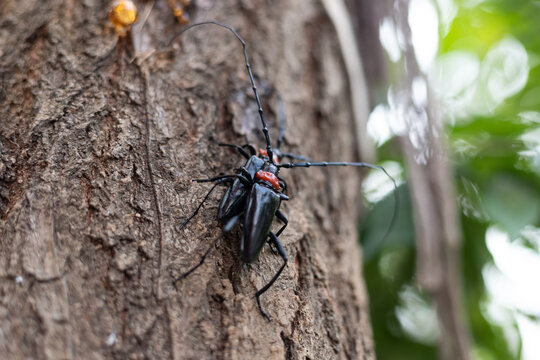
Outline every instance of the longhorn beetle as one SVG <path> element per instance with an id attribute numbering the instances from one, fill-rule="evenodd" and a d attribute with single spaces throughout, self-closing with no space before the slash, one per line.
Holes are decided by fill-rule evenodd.
<path id="1" fill-rule="evenodd" d="M 255 296 L 260 313 L 270 322 L 270 317 L 263 311 L 259 297 L 268 290 L 278 278 L 287 264 L 288 256 L 278 237 L 288 225 L 288 220 L 280 209 L 281 201 L 290 200 L 283 192 L 286 187 L 286 183 L 278 174 L 281 168 L 342 166 L 365 167 L 379 170 L 385 173 L 397 188 L 395 181 L 383 167 L 362 162 L 310 162 L 306 157 L 281 152 L 280 147 L 284 133 L 284 117 L 283 102 L 279 96 L 281 124 L 276 148 L 272 148 L 268 129 L 264 117 L 261 103 L 248 58 L 246 43 L 233 27 L 213 21 L 207 21 L 193 24 L 183 29 L 173 40 L 184 32 L 194 27 L 203 25 L 212 24 L 229 30 L 242 44 L 245 62 L 257 105 L 263 133 L 266 141 L 266 149 L 259 149 L 258 155 L 251 144 L 242 145 L 218 143 L 219 146 L 235 148 L 247 160 L 244 166 L 239 169 L 237 173 L 195 180 L 200 183 L 209 182 L 215 183 L 211 188 L 193 213 L 180 225 L 179 230 L 183 229 L 198 212 L 217 186 L 225 183 L 229 185 L 218 208 L 218 220 L 224 224 L 223 232 L 226 233 L 232 230 L 238 222 L 242 221 L 243 228 L 240 248 L 243 265 L 251 263 L 255 261 L 265 243 L 269 244 L 274 253 L 279 254 L 283 260 L 283 264 L 269 282 L 256 292 Z M 199 263 L 177 278 L 175 282 L 187 277 L 203 264 L 204 260 L 217 242 L 218 236 L 203 255 Z M 274 217 L 282 222 L 283 226 L 275 233 L 270 230 Z M 394 216 L 391 221 L 387 234 L 394 223 L 397 206 L 397 192 L 394 190 L 395 202 Z M 283 158 L 303 161 L 297 162 L 279 163 Z"/>

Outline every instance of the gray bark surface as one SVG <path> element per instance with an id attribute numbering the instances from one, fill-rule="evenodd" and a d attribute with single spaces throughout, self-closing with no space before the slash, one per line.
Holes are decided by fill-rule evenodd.
<path id="1" fill-rule="evenodd" d="M 243 158 L 212 143 L 211 137 L 230 143 L 263 145 L 258 118 L 239 43 L 228 31 L 210 25 L 185 32 L 172 48 L 161 51 L 180 29 L 164 1 L 139 2 L 139 24 L 128 38 L 119 40 L 106 26 L 108 1 L 4 0 L 0 4 L 0 355 L 6 359 L 256 359 L 373 359 L 373 350 L 355 224 L 360 171 L 348 168 L 283 170 L 291 200 L 281 205 L 290 222 L 281 239 L 289 255 L 289 264 L 273 287 L 262 298 L 263 307 L 274 319 L 270 324 L 258 312 L 254 295 L 278 270 L 281 260 L 266 247 L 246 275 L 239 260 L 239 229 L 223 237 L 215 212 L 223 190 L 216 192 L 185 230 L 178 232 L 178 225 L 193 212 L 210 187 L 190 180 L 231 172 L 243 164 Z M 273 140 L 277 139 L 277 103 L 268 88 L 276 86 L 285 100 L 287 119 L 284 150 L 305 154 L 316 160 L 356 160 L 347 85 L 333 29 L 319 3 L 310 1 L 197 1 L 192 16 L 194 21 L 214 19 L 235 27 L 246 40 L 252 66 L 260 88 Z M 221 238 L 202 267 L 175 286 L 174 279 L 195 264 L 216 237 Z"/>

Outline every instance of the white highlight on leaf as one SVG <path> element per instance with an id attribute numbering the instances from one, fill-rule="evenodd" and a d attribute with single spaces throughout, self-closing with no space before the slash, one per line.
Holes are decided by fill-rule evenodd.
<path id="1" fill-rule="evenodd" d="M 540 321 L 532 320 L 521 314 L 536 316 L 540 316 L 540 289 L 538 285 L 538 274 L 540 270 L 540 256 L 538 252 L 525 247 L 522 243 L 523 239 L 536 244 L 540 244 L 540 229 L 528 226 L 521 231 L 521 239 L 511 241 L 509 234 L 493 226 L 486 231 L 486 243 L 496 265 L 487 265 L 482 272 L 490 298 L 489 308 L 499 307 L 499 315 L 503 309 L 508 309 L 515 316 L 522 342 L 522 360 L 536 360 L 540 351 Z M 502 326 L 506 337 L 511 345 L 519 344 L 519 339 L 515 341 L 514 326 L 509 320 L 501 321 L 501 317 L 489 310 L 487 315 Z"/>
<path id="2" fill-rule="evenodd" d="M 377 146 L 381 145 L 390 139 L 394 135 L 390 127 L 390 119 L 392 115 L 389 108 L 385 105 L 379 104 L 373 110 L 370 114 L 368 119 L 367 126 L 368 135 L 374 140 Z"/>
<path id="3" fill-rule="evenodd" d="M 440 331 L 436 312 L 434 306 L 422 298 L 417 290 L 411 286 L 406 286 L 399 292 L 399 297 L 401 304 L 395 310 L 396 316 L 405 334 L 417 342 L 429 345 L 435 345 L 440 335 Z"/>
<path id="4" fill-rule="evenodd" d="M 537 360 L 540 353 L 540 344 L 538 340 L 540 339 L 540 325 L 538 321 L 535 321 L 527 317 L 517 313 L 516 319 L 518 324 L 518 327 L 522 337 L 522 347 L 521 360 Z"/>
<path id="5" fill-rule="evenodd" d="M 379 28 L 379 38 L 381 43 L 383 47 L 386 51 L 388 55 L 390 60 L 395 63 L 401 59 L 402 54 L 399 43 L 398 36 L 398 31 L 396 28 L 394 21 L 391 18 L 387 17 L 383 19 L 383 20 Z"/>
<path id="6" fill-rule="evenodd" d="M 488 52 L 482 63 L 481 72 L 481 77 L 485 82 L 488 90 L 494 100 L 497 104 L 501 102 L 505 99 L 521 91 L 527 82 L 529 70 L 527 53 L 523 45 L 516 39 L 510 36 L 506 36 Z"/>
<path id="7" fill-rule="evenodd" d="M 458 8 L 453 0 L 436 0 L 438 10 L 439 14 L 439 19 L 442 28 L 442 32 L 441 36 L 445 36 L 448 34 L 449 28 L 452 22 L 457 14 Z"/>
<path id="8" fill-rule="evenodd" d="M 540 176 L 540 127 L 537 127 L 522 134 L 519 138 L 524 144 L 527 149 L 519 152 L 519 155 L 529 163 L 530 168 L 537 172 Z"/>
<path id="9" fill-rule="evenodd" d="M 417 76 L 413 79 L 412 86 L 412 100 L 415 106 L 420 107 L 427 107 L 427 85 L 425 79 Z"/>
<path id="10" fill-rule="evenodd" d="M 420 68 L 426 74 L 437 54 L 439 42 L 439 26 L 437 10 L 430 0 L 412 0 L 409 4 L 409 11 L 408 22 L 411 29 L 411 37 L 417 61 Z"/>
<path id="11" fill-rule="evenodd" d="M 465 51 L 453 51 L 437 58 L 434 63 L 429 75 L 429 80 L 435 93 L 446 113 L 448 118 L 452 120 L 455 117 L 463 117 L 467 116 L 474 99 L 480 66 L 480 61 L 474 53 Z"/>
<path id="12" fill-rule="evenodd" d="M 489 265 L 483 270 L 483 274 L 488 291 L 503 305 L 509 308 L 518 310 L 531 315 L 540 316 L 540 288 L 538 285 L 538 275 L 540 272 L 540 254 L 523 246 L 517 241 L 511 242 L 508 234 L 494 226 L 490 226 L 486 233 L 486 243 L 489 250 L 493 257 L 496 266 Z"/>
<path id="13" fill-rule="evenodd" d="M 527 81 L 530 68 L 528 55 L 523 45 L 515 38 L 507 36 L 491 48 L 481 62 L 474 53 L 465 51 L 454 51 L 443 55 L 437 58 L 429 74 L 430 81 L 447 114 L 447 118 L 451 120 L 458 119 L 466 120 L 471 118 L 471 115 L 489 115 L 502 103 L 509 97 L 514 95 L 523 89 Z"/>

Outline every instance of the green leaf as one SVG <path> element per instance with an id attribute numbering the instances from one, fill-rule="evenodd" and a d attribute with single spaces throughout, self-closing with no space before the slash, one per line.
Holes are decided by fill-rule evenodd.
<path id="1" fill-rule="evenodd" d="M 499 174 L 486 184 L 483 191 L 482 190 L 486 210 L 492 221 L 498 224 L 504 229 L 513 237 L 518 236 L 520 231 L 527 225 L 536 223 L 539 217 L 540 209 L 539 195 L 536 189 L 512 174 Z"/>

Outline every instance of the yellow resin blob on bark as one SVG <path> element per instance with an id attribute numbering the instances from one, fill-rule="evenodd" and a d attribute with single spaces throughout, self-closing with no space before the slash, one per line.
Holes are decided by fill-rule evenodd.
<path id="1" fill-rule="evenodd" d="M 137 20 L 137 10 L 135 4 L 130 0 L 115 0 L 112 4 L 111 9 L 109 12 L 109 18 L 113 25 L 114 25 L 115 33 L 120 36 L 125 36 L 129 30 L 131 25 Z"/>

